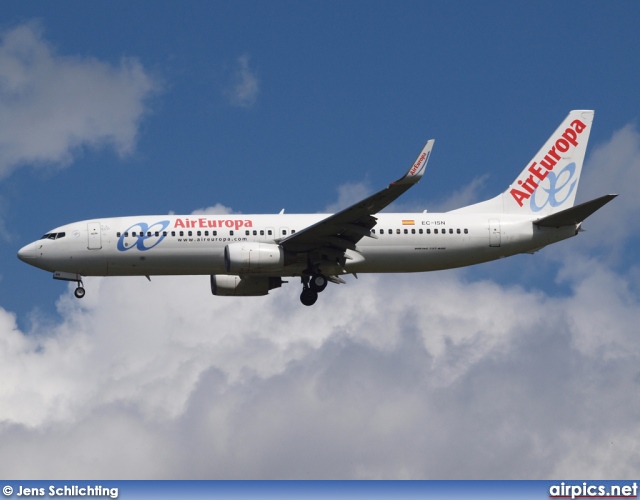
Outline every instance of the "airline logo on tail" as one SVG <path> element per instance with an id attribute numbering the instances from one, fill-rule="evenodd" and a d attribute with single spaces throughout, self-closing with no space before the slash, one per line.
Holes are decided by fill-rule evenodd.
<path id="1" fill-rule="evenodd" d="M 553 169 L 561 159 L 561 154 L 569 151 L 571 147 L 578 147 L 580 135 L 588 127 L 581 121 L 576 119 L 565 130 L 539 162 L 534 161 L 528 169 L 529 175 L 524 174 L 517 182 L 521 189 L 513 188 L 509 192 L 521 208 L 524 204 L 524 200 L 531 198 L 530 207 L 533 212 L 537 212 L 543 209 L 548 203 L 555 207 L 560 205 L 568 198 L 575 188 L 576 184 L 574 177 L 576 170 L 576 163 L 571 163 L 565 166 L 561 171 L 556 174 Z M 548 194 L 547 199 L 542 205 L 538 205 L 535 195 L 540 183 L 548 178 L 549 188 L 541 188 Z M 562 192 L 568 185 L 568 190 L 562 198 L 558 200 L 558 193 Z"/>

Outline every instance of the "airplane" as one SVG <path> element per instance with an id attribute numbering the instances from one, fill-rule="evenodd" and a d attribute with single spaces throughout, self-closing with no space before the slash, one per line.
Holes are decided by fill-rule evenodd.
<path id="1" fill-rule="evenodd" d="M 82 276 L 140 276 L 169 275 L 210 275 L 211 293 L 217 296 L 260 296 L 287 283 L 283 278 L 300 278 L 302 285 L 300 301 L 310 307 L 329 283 L 344 284 L 343 276 L 349 274 L 421 272 L 462 267 L 524 253 L 532 254 L 546 246 L 577 235 L 585 219 L 618 195 L 610 194 L 573 206 L 594 116 L 593 110 L 573 110 L 505 191 L 491 199 L 443 213 L 379 213 L 422 179 L 435 141 L 429 140 L 404 176 L 378 192 L 334 214 L 280 214 L 164 215 L 109 218 L 76 222 L 53 229 L 18 251 L 18 258 L 28 264 L 53 273 L 54 279 L 76 282 L 75 297 L 85 297 Z"/>

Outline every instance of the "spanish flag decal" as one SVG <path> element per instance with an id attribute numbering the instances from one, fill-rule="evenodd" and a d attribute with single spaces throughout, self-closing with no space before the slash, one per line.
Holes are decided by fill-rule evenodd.
<path id="1" fill-rule="evenodd" d="M 413 220 L 402 220 L 402 225 L 415 225 L 415 221 Z"/>

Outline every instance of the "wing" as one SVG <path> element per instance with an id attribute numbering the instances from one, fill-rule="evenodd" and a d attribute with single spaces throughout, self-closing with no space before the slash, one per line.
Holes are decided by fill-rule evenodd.
<path id="1" fill-rule="evenodd" d="M 316 264 L 323 260 L 341 263 L 344 267 L 345 255 L 346 250 L 357 251 L 356 243 L 365 236 L 373 237 L 370 232 L 378 220 L 373 216 L 390 204 L 420 180 L 423 175 L 435 140 L 429 140 L 412 166 L 402 178 L 392 183 L 386 188 L 323 220 L 279 241 L 280 245 L 286 250 L 295 253 L 310 253 L 310 260 L 312 264 Z"/>

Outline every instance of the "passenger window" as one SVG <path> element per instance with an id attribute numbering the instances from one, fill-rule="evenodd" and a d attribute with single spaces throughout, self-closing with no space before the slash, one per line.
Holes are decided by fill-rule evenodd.
<path id="1" fill-rule="evenodd" d="M 399 234 L 401 234 L 401 230 L 400 229 L 396 229 L 396 233 Z"/>
<path id="2" fill-rule="evenodd" d="M 429 229 L 427 229 L 426 232 L 427 234 L 431 234 L 431 230 Z"/>
<path id="3" fill-rule="evenodd" d="M 294 229 L 290 232 L 293 234 L 297 231 Z"/>
<path id="4" fill-rule="evenodd" d="M 155 232 L 155 236 L 158 237 L 159 236 L 159 232 Z"/>
<path id="5" fill-rule="evenodd" d="M 389 229 L 388 232 L 388 234 L 393 234 L 393 230 L 391 229 Z"/>
<path id="6" fill-rule="evenodd" d="M 257 235 L 257 230 L 253 230 L 253 234 L 254 236 Z"/>
<path id="7" fill-rule="evenodd" d="M 130 236 L 129 235 L 128 232 L 125 232 L 124 235 L 126 237 Z"/>
<path id="8" fill-rule="evenodd" d="M 412 229 L 411 232 L 412 234 L 416 234 L 416 230 L 414 229 Z"/>
<path id="9" fill-rule="evenodd" d="M 153 236 L 152 235 L 152 234 L 149 230 L 147 233 L 148 238 L 149 237 Z"/>
<path id="10" fill-rule="evenodd" d="M 271 236 L 272 234 L 272 230 L 268 230 L 268 235 Z"/>
<path id="11" fill-rule="evenodd" d="M 234 231 L 232 230 L 230 230 L 230 235 L 233 236 L 234 235 Z"/>
<path id="12" fill-rule="evenodd" d="M 171 234 L 172 237 L 175 237 L 176 236 L 176 232 L 174 231 L 172 231 Z"/>
<path id="13" fill-rule="evenodd" d="M 182 231 L 180 231 L 179 234 L 181 237 L 184 236 L 184 232 Z"/>
<path id="14" fill-rule="evenodd" d="M 168 233 L 166 232 L 168 231 L 163 231 L 163 237 L 166 237 Z"/>
<path id="15" fill-rule="evenodd" d="M 468 229 L 465 228 L 464 230 L 464 234 L 468 234 Z"/>
<path id="16" fill-rule="evenodd" d="M 283 236 L 287 234 L 287 231 L 283 229 L 282 232 L 282 234 Z"/>
<path id="17" fill-rule="evenodd" d="M 188 236 L 192 236 L 193 234 L 193 232 L 192 231 L 188 231 Z"/>
<path id="18" fill-rule="evenodd" d="M 264 230 L 260 230 L 260 235 L 263 236 L 264 236 Z"/>
<path id="19" fill-rule="evenodd" d="M 404 229 L 404 234 L 408 234 L 408 229 Z"/>
<path id="20" fill-rule="evenodd" d="M 419 229 L 419 234 L 423 234 L 423 229 Z"/>
<path id="21" fill-rule="evenodd" d="M 438 234 L 438 229 L 434 229 L 434 234 Z"/>
<path id="22" fill-rule="evenodd" d="M 249 230 L 245 230 L 245 235 L 248 236 L 250 235 L 250 231 Z"/>
<path id="23" fill-rule="evenodd" d="M 201 231 L 197 231 L 196 235 L 197 233 L 197 236 L 201 236 Z"/>
<path id="24" fill-rule="evenodd" d="M 461 230 L 459 229 L 456 230 L 457 234 L 461 234 Z"/>
<path id="25" fill-rule="evenodd" d="M 117 232 L 117 236 L 118 238 L 121 237 L 121 233 L 119 232 Z"/>
<path id="26" fill-rule="evenodd" d="M 215 231 L 212 231 L 212 235 L 215 236 L 217 236 L 217 231 L 213 230 Z"/>
<path id="27" fill-rule="evenodd" d="M 450 235 L 451 234 L 453 234 L 453 230 L 451 227 L 449 230 Z"/>
<path id="28" fill-rule="evenodd" d="M 209 236 L 209 234 L 208 230 L 206 231 L 204 231 L 204 236 Z"/>

